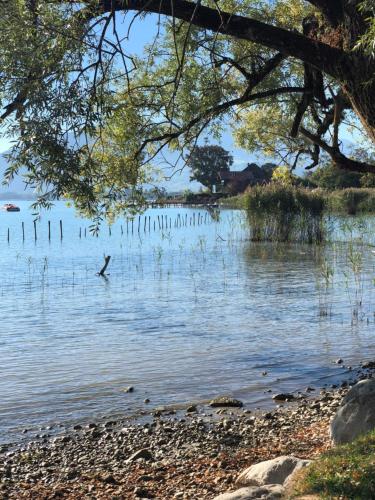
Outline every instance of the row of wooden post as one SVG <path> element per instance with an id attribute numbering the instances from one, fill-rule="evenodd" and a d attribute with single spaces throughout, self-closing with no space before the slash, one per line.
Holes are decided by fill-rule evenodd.
<path id="1" fill-rule="evenodd" d="M 138 216 L 137 232 L 140 233 L 142 228 L 144 233 L 151 232 L 152 227 L 155 232 L 157 228 L 160 230 L 167 230 L 172 228 L 172 218 L 165 215 L 157 215 L 152 224 L 151 217 L 146 215 L 142 225 L 142 216 Z M 211 220 L 207 212 L 204 216 L 199 213 L 197 214 L 193 213 L 190 217 L 186 214 L 183 216 L 178 213 L 173 223 L 173 227 L 176 228 L 199 225 L 206 224 Z M 134 234 L 135 228 L 135 219 L 126 219 L 126 234 Z M 83 228 L 79 227 L 79 238 L 86 237 L 87 235 L 87 228 Z M 34 239 L 36 242 L 38 238 L 37 229 L 37 222 L 35 219 L 33 222 Z M 59 220 L 60 239 L 63 240 L 63 221 Z M 51 241 L 51 221 L 48 221 L 48 240 Z M 25 225 L 23 221 L 21 224 L 22 232 L 22 240 L 25 241 Z M 10 242 L 10 228 L 7 229 L 7 241 Z M 112 230 L 111 226 L 108 226 L 108 230 L 110 237 L 112 234 Z M 124 233 L 124 228 L 122 224 L 120 228 L 122 236 Z"/>

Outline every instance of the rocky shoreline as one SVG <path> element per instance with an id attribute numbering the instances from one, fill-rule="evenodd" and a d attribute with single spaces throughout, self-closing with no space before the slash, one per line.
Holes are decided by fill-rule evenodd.
<path id="1" fill-rule="evenodd" d="M 240 472 L 251 464 L 283 455 L 293 455 L 303 458 L 312 458 L 330 446 L 328 432 L 329 422 L 347 391 L 347 386 L 328 390 L 324 389 L 312 399 L 304 395 L 292 402 L 269 411 L 254 413 L 246 409 L 212 408 L 209 412 L 204 408 L 190 407 L 183 418 L 157 411 L 150 422 L 136 425 L 115 421 L 76 426 L 73 432 L 57 437 L 45 437 L 11 449 L 3 445 L 0 456 L 1 499 L 121 499 L 154 498 L 162 500 L 173 499 L 212 499 L 219 494 L 235 488 L 234 483 Z M 359 378 L 372 377 L 368 369 Z"/>

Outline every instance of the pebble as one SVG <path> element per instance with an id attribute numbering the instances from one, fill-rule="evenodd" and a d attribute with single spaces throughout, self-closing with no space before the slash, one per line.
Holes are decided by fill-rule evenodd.
<path id="1" fill-rule="evenodd" d="M 276 401 L 286 401 L 286 402 L 295 400 L 295 396 L 293 394 L 287 393 L 280 393 L 273 396 L 271 397 Z"/>

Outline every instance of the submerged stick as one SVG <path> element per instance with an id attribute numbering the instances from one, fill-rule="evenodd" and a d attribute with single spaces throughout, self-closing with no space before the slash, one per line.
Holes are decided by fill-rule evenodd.
<path id="1" fill-rule="evenodd" d="M 104 256 L 105 262 L 104 266 L 103 267 L 98 274 L 96 275 L 105 277 L 105 272 L 109 264 L 111 257 L 112 256 Z"/>

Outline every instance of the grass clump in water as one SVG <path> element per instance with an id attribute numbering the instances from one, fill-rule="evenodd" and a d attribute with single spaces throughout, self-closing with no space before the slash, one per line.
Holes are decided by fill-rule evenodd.
<path id="1" fill-rule="evenodd" d="M 359 438 L 352 443 L 339 446 L 323 454 L 308 467 L 301 472 L 294 486 L 292 498 L 299 495 L 314 494 L 324 498 L 369 499 L 375 498 L 375 431 L 372 432 Z"/>
<path id="2" fill-rule="evenodd" d="M 267 185 L 251 187 L 244 196 L 243 206 L 246 210 L 251 229 L 251 237 L 253 241 L 266 241 L 285 242 L 312 243 L 321 244 L 325 238 L 325 227 L 324 220 L 325 198 L 319 190 L 312 191 L 304 188 L 292 186 L 287 186 L 275 183 L 271 183 Z"/>

